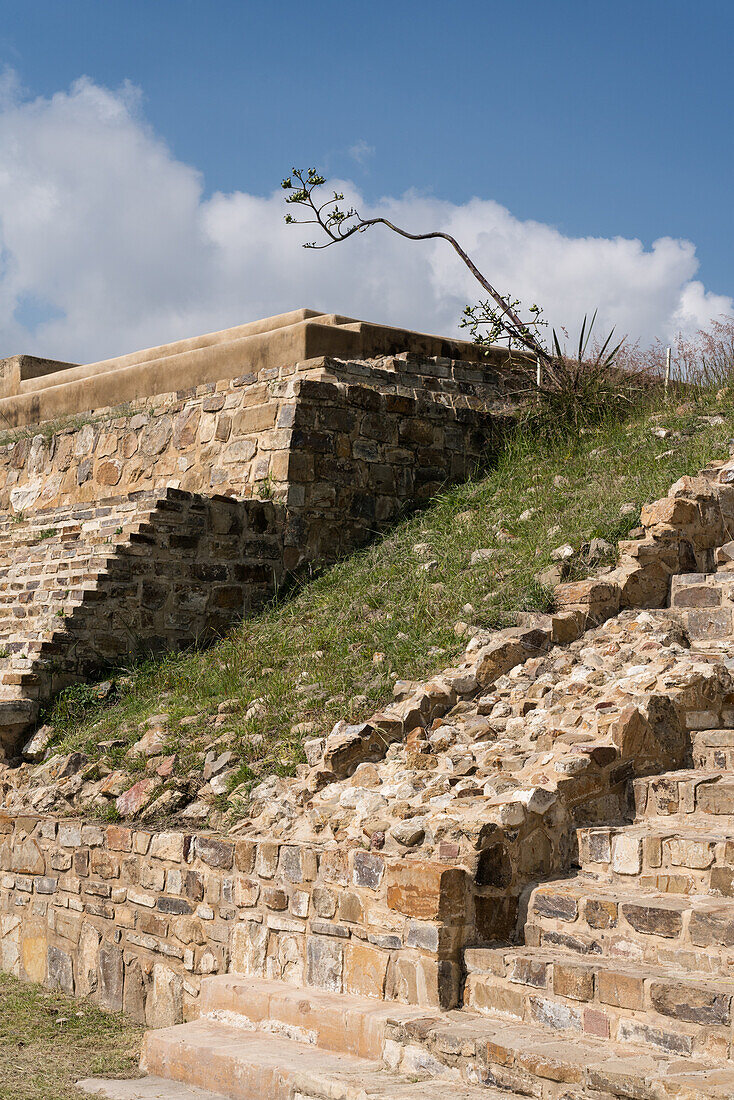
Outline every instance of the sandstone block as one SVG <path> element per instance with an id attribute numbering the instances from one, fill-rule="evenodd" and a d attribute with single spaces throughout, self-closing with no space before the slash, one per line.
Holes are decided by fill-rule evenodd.
<path id="1" fill-rule="evenodd" d="M 387 868 L 387 903 L 389 908 L 405 915 L 429 920 L 438 918 L 446 923 L 461 922 L 465 917 L 467 883 L 465 872 L 459 868 L 448 868 L 444 865 L 423 861 L 404 860 Z"/>
<path id="2" fill-rule="evenodd" d="M 344 959 L 343 984 L 345 992 L 363 996 L 382 998 L 384 994 L 389 954 L 374 947 L 352 941 L 346 946 Z"/>
<path id="3" fill-rule="evenodd" d="M 580 1001 L 589 1001 L 593 999 L 594 993 L 594 975 L 591 969 L 556 963 L 553 968 L 553 992 L 557 995 Z"/>
<path id="4" fill-rule="evenodd" d="M 597 974 L 598 997 L 601 1002 L 615 1007 L 631 1009 L 642 1009 L 644 1004 L 644 978 L 642 974 L 636 975 L 612 971 L 602 967 Z"/>

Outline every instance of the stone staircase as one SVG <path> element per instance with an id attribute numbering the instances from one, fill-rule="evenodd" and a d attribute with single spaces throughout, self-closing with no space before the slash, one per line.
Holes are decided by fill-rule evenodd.
<path id="1" fill-rule="evenodd" d="M 443 1076 L 431 1081 L 424 1071 L 433 1067 L 436 1059 L 421 1056 L 426 1065 L 403 1074 L 394 1072 L 385 1064 L 385 1051 L 390 1045 L 387 1035 L 392 1028 L 423 1019 L 425 1010 L 358 997 L 287 986 L 282 983 L 231 976 L 206 978 L 202 983 L 200 1019 L 184 1024 L 147 1033 L 141 1064 L 149 1076 L 138 1082 L 90 1080 L 79 1082 L 79 1087 L 94 1095 L 135 1100 L 158 1096 L 185 1097 L 185 1092 L 164 1090 L 171 1083 L 208 1090 L 206 1098 L 221 1096 L 238 1100 L 363 1100 L 370 1096 L 378 1100 L 443 1100 L 447 1086 Z M 507 1100 L 507 1092 L 465 1084 L 455 1073 L 451 1074 L 451 1095 L 458 1100 Z"/>
<path id="2" fill-rule="evenodd" d="M 136 537 L 151 513 L 150 499 L 122 501 L 104 508 L 68 507 L 39 512 L 30 518 L 6 516 L 0 520 L 0 724 L 3 742 L 10 748 L 25 728 L 34 721 L 54 664 L 63 653 L 67 619 L 89 599 L 102 574 L 109 568 L 118 544 Z"/>
<path id="3" fill-rule="evenodd" d="M 600 824 L 578 826 L 573 875 L 530 884 L 521 899 L 517 943 L 493 943 L 463 949 L 464 980 L 460 1007 L 452 1010 L 401 1005 L 342 994 L 339 977 L 323 989 L 301 988 L 252 976 L 215 976 L 202 981 L 200 1019 L 147 1033 L 141 1066 L 148 1076 L 137 1082 L 83 1081 L 86 1092 L 121 1100 L 188 1095 L 168 1088 L 206 1088 L 230 1100 L 351 1100 L 450 1096 L 471 1100 L 732 1100 L 734 1093 L 734 716 L 732 695 L 718 697 L 704 685 L 681 703 L 691 751 L 678 770 L 636 777 L 630 765 L 629 821 L 614 819 L 613 803 Z M 734 667 L 734 543 L 716 550 L 716 571 L 673 576 L 670 605 L 691 640 L 690 652 L 678 645 L 675 657 L 658 656 L 654 681 L 663 666 L 671 669 L 667 695 L 684 698 L 688 663 Z M 624 701 L 644 697 L 646 665 L 626 667 Z M 538 749 L 548 750 L 547 769 L 564 736 L 560 717 L 551 737 L 537 724 Z M 580 717 L 568 727 L 582 752 L 589 749 L 590 732 Z M 604 680 L 598 649 L 589 648 L 587 673 Z M 482 859 L 478 859 L 474 900 L 499 905 L 502 896 L 481 898 Z M 584 706 L 603 715 L 611 700 L 587 693 Z M 530 728 L 538 692 L 529 707 L 510 719 Z M 604 644 L 611 655 L 620 644 L 612 631 Z M 542 685 L 544 695 L 557 687 L 559 672 Z M 560 696 L 567 711 L 572 696 Z M 504 838 L 513 838 L 510 819 Z"/>
<path id="4" fill-rule="evenodd" d="M 36 720 L 41 703 L 63 687 L 138 652 L 179 647 L 219 633 L 268 595 L 281 568 L 281 523 L 273 503 L 201 496 L 169 488 L 114 497 L 97 506 L 76 505 L 0 519 L 0 755 L 14 756 L 24 731 Z"/>
<path id="5" fill-rule="evenodd" d="M 645 968 L 610 958 L 586 958 L 557 949 L 497 948 L 468 951 L 467 999 L 484 1006 L 441 1013 L 234 975 L 204 979 L 200 1019 L 147 1033 L 141 1065 L 148 1076 L 132 1083 L 89 1079 L 78 1083 L 84 1092 L 114 1100 L 146 1100 L 159 1097 L 189 1097 L 185 1089 L 206 1090 L 201 1100 L 223 1097 L 234 1100 L 439 1100 L 448 1092 L 459 1100 L 611 1100 L 612 1096 L 640 1100 L 729 1100 L 734 1094 L 734 1072 L 724 1058 L 731 1031 L 728 1013 L 734 982 L 700 976 L 682 980 L 663 967 Z M 612 1039 L 603 1021 L 614 1017 L 618 1036 Z"/>
<path id="6" fill-rule="evenodd" d="M 710 767 L 717 754 L 734 746 L 734 729 L 698 732 L 693 739 L 697 767 L 634 780 L 635 823 L 579 829 L 580 873 L 573 878 L 535 886 L 528 897 L 523 947 L 470 949 L 466 953 L 465 1007 L 499 1021 L 508 1020 L 530 1041 L 539 1029 L 554 1037 L 555 1066 L 534 1075 L 584 1085 L 590 1095 L 642 1097 L 734 1097 L 734 1068 L 730 1062 L 734 989 L 734 908 L 731 903 L 734 868 L 734 776 Z M 490 1061 L 488 1081 L 512 1083 L 506 1060 Z M 587 1054 L 606 1049 L 602 1069 L 586 1063 Z M 514 1053 L 511 1069 L 522 1068 Z M 556 1096 L 552 1090 L 529 1095 Z"/>
<path id="7" fill-rule="evenodd" d="M 147 1033 L 141 1066 L 150 1076 L 137 1083 L 90 1081 L 82 1084 L 88 1092 L 122 1100 L 188 1095 L 164 1090 L 174 1081 L 234 1100 L 350 1100 L 432 1097 L 447 1092 L 463 1100 L 496 1100 L 529 1097 L 539 1100 L 730 1100 L 734 1095 L 732 1050 L 734 987 L 734 772 L 726 772 L 734 747 L 734 728 L 697 730 L 691 734 L 694 767 L 633 780 L 634 822 L 578 828 L 578 874 L 529 888 L 521 921 L 523 944 L 467 948 L 464 953 L 466 975 L 462 1008 L 443 1012 L 285 985 L 252 977 L 218 976 L 203 981 L 200 1019 Z"/>

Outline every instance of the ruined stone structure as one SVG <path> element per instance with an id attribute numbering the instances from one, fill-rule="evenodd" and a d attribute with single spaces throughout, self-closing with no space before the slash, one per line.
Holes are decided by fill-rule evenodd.
<path id="1" fill-rule="evenodd" d="M 589 579 L 558 586 L 558 612 L 473 638 L 461 663 L 422 684 L 398 683 L 394 703 L 359 726 L 343 723 L 306 743 L 309 768 L 291 780 L 273 776 L 253 791 L 250 817 L 228 836 L 21 814 L 0 818 L 0 964 L 17 975 L 121 1008 L 148 1026 L 140 1082 L 84 1081 L 87 1092 L 121 1100 L 415 1100 L 454 1096 L 462 1100 L 730 1100 L 734 1093 L 734 778 L 734 542 L 733 459 L 675 483 L 666 498 L 643 508 L 640 536 L 621 542 L 619 562 Z M 11 561 L 18 588 L 5 588 L 11 612 L 33 574 L 54 593 L 74 571 L 74 553 L 63 554 L 62 524 L 95 551 L 78 566 L 79 662 L 90 661 L 95 630 L 119 647 L 113 612 L 116 591 L 145 629 L 168 645 L 200 628 L 213 630 L 263 596 L 272 574 L 344 551 L 448 477 L 463 477 L 488 437 L 503 394 L 503 375 L 429 344 L 401 356 L 382 330 L 373 362 L 336 358 L 276 367 L 248 383 L 209 377 L 204 386 L 57 433 L 51 446 L 38 434 L 12 450 L 1 494 L 24 511 Z M 23 361 L 5 370 L 22 418 L 33 393 L 47 410 L 50 390 L 79 385 L 72 367 L 33 379 Z M 323 339 L 366 339 L 367 327 L 317 319 Z M 70 662 L 76 612 L 57 600 L 65 622 L 58 653 Z M 73 805 L 73 755 L 49 765 Z M 147 356 L 121 369 L 168 372 L 167 356 Z M 46 630 L 42 616 L 35 630 L 41 651 L 22 675 L 37 675 Z M 173 353 L 213 356 L 216 342 Z M 293 322 L 311 350 L 310 319 Z M 59 509 L 54 534 L 47 534 L 48 508 Z M 100 386 L 109 370 L 102 364 L 89 369 Z M 267 479 L 271 500 L 258 499 L 257 486 Z"/>
<path id="2" fill-rule="evenodd" d="M 482 460 L 503 420 L 498 407 L 512 380 L 500 352 L 479 363 L 475 346 L 303 311 L 85 367 L 19 357 L 0 363 L 5 396 L 0 399 L 0 421 L 27 426 L 8 432 L 0 450 L 0 558 L 2 565 L 0 636 L 0 747 L 11 757 L 44 701 L 62 686 L 127 653 L 206 640 L 257 605 L 307 563 L 330 562 L 367 540 L 406 509 L 428 499 L 445 482 L 465 478 Z M 324 356 L 325 351 L 380 358 L 340 359 Z"/>

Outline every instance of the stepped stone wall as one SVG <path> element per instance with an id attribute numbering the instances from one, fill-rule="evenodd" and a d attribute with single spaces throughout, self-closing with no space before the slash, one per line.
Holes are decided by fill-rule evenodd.
<path id="1" fill-rule="evenodd" d="M 42 422 L 88 410 L 148 399 L 151 395 L 193 387 L 239 376 L 247 369 L 251 373 L 266 372 L 325 356 L 357 360 L 408 352 L 426 358 L 442 356 L 485 365 L 504 366 L 508 353 L 502 349 L 481 350 L 475 343 L 444 338 L 302 309 L 263 320 L 86 365 L 78 365 L 27 356 L 16 356 L 0 361 L 0 420 L 9 427 Z"/>
<path id="2" fill-rule="evenodd" d="M 456 1089 L 468 1100 L 529 1096 L 544 1100 L 726 1100 L 734 1094 L 732 947 L 734 871 L 734 729 L 734 459 L 678 481 L 665 498 L 643 508 L 638 536 L 620 542 L 618 564 L 558 588 L 555 614 L 526 616 L 516 628 L 474 636 L 461 663 L 422 684 L 398 683 L 394 703 L 358 726 L 344 723 L 305 744 L 308 763 L 292 778 L 269 776 L 251 793 L 250 815 L 225 836 L 40 816 L 51 786 L 74 809 L 76 795 L 111 801 L 122 818 L 150 821 L 179 803 L 162 741 L 131 788 L 77 753 L 47 758 L 21 800 L 4 770 L 4 804 L 35 810 L 0 817 L 0 966 L 16 975 L 94 999 L 157 1028 L 145 1041 L 144 1066 L 171 1081 L 218 1086 L 233 1100 L 381 1096 L 412 1100 Z M 304 312 L 84 367 L 17 360 L 0 368 L 0 415 L 20 425 L 87 401 L 88 417 L 10 440 L 0 455 L 0 631 L 0 727 L 8 754 L 51 690 L 138 646 L 178 645 L 222 630 L 302 564 L 334 559 L 448 481 L 468 476 L 500 431 L 517 379 L 499 363 L 438 339 Z M 160 1088 L 155 1077 L 119 1094 L 141 1098 Z M 113 397 L 143 404 L 114 409 Z"/>
<path id="3" fill-rule="evenodd" d="M 511 385 L 511 376 L 467 364 L 409 357 L 366 363 L 323 360 L 244 375 L 188 390 L 157 395 L 138 408 L 99 410 L 91 420 L 23 436 L 0 445 L 0 507 L 24 516 L 40 509 L 80 503 L 98 503 L 126 492 L 174 487 L 200 493 L 227 494 L 241 499 L 265 494 L 287 505 L 292 527 L 287 567 L 292 568 L 303 558 L 329 560 L 360 542 L 395 516 L 401 507 L 425 500 L 448 480 L 462 480 L 476 468 L 502 424 L 501 412 L 488 413 Z"/>
<path id="4" fill-rule="evenodd" d="M 84 367 L 21 356 L 1 362 L 0 416 L 5 424 L 38 422 L 6 435 L 0 449 L 0 563 L 5 581 L 0 600 L 0 690 L 0 743 L 11 756 L 42 703 L 60 687 L 125 654 L 208 638 L 257 606 L 292 573 L 309 563 L 328 563 L 366 541 L 404 510 L 428 499 L 447 482 L 465 479 L 484 461 L 502 427 L 516 378 L 499 350 L 481 360 L 475 346 L 301 311 Z M 319 346 L 378 355 L 370 359 L 312 357 Z M 50 593 L 43 612 L 28 607 L 40 593 Z M 219 532 L 219 523 L 237 525 L 237 532 Z M 112 406 L 112 398 L 132 398 L 127 404 Z M 155 519 L 153 532 L 139 528 Z M 150 515 L 137 514 L 150 503 Z"/>
<path id="5" fill-rule="evenodd" d="M 244 613 L 260 605 L 283 574 L 283 509 L 273 502 L 202 496 L 170 489 L 112 498 L 104 505 L 66 507 L 36 512 L 32 520 L 0 522 L 0 714 L 0 747 L 12 757 L 19 736 L 37 717 L 39 705 L 61 688 L 129 655 L 184 646 L 216 637 Z"/>
<path id="6" fill-rule="evenodd" d="M 308 777 L 293 781 L 289 793 L 267 784 L 254 797 L 270 804 L 271 816 L 244 823 L 234 838 L 24 816 L 0 822 L 0 960 L 17 975 L 86 994 L 158 1027 L 197 1015 L 201 977 L 228 972 L 329 992 L 397 1001 L 438 1010 L 461 1004 L 482 1014 L 525 1003 L 520 994 L 487 992 L 503 982 L 477 968 L 488 943 L 512 940 L 525 919 L 523 897 L 538 880 L 567 873 L 577 857 L 576 830 L 582 825 L 581 852 L 602 863 L 606 847 L 587 838 L 606 835 L 599 823 L 624 820 L 635 780 L 716 752 L 716 730 L 733 724 L 734 690 L 731 672 L 717 660 L 689 654 L 674 610 L 654 612 L 607 607 L 602 626 L 582 598 L 603 583 L 606 593 L 634 575 L 623 559 L 621 566 L 564 588 L 576 605 L 523 629 L 501 631 L 469 651 L 463 667 L 447 671 L 364 726 L 338 729 Z M 668 498 L 645 509 L 645 536 L 626 545 L 645 557 L 641 570 L 664 563 L 675 583 L 681 564 L 711 557 L 730 526 L 729 464 L 674 485 Z M 440 804 L 424 815 L 398 811 L 396 778 L 418 775 L 440 780 Z M 573 669 L 581 654 L 587 670 L 606 667 L 610 678 L 587 684 Z M 628 590 L 647 606 L 658 589 L 655 571 L 648 590 L 640 579 Z M 626 838 L 615 849 L 608 839 L 609 860 L 625 875 Z M 413 840 L 389 826 L 393 816 L 410 826 Z M 675 513 L 688 517 L 684 531 L 668 522 Z M 320 840 L 313 832 L 316 820 L 331 828 Z M 361 806 L 383 790 L 379 807 Z M 162 783 L 147 772 L 141 783 Z M 58 762 L 74 774 L 74 760 Z M 540 912 L 543 891 L 533 903 Z"/>
<path id="7" fill-rule="evenodd" d="M 69 820 L 0 817 L 0 966 L 9 973 L 78 995 L 93 995 L 103 1006 L 157 1027 L 195 1016 L 201 976 L 232 970 L 328 990 L 426 1005 L 455 1004 L 458 999 L 461 951 L 471 908 L 466 870 L 449 862 L 385 859 L 378 853 L 179 833 L 164 833 Z"/>

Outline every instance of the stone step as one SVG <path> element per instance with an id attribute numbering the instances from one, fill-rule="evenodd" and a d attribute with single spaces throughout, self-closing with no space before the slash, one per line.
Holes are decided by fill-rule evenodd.
<path id="1" fill-rule="evenodd" d="M 651 821 L 633 825 L 583 827 L 577 831 L 580 863 L 583 872 L 600 881 L 632 885 L 662 893 L 709 894 L 720 897 L 734 897 L 734 829 L 718 828 L 716 818 L 697 826 L 679 825 L 677 817 L 665 824 Z"/>
<path id="2" fill-rule="evenodd" d="M 475 1017 L 463 1010 L 389 1027 L 386 1048 L 387 1064 L 406 1075 L 425 1073 L 433 1061 L 435 1074 L 443 1066 L 460 1077 L 519 1095 L 545 1100 L 668 1100 L 731 1100 L 734 1095 L 734 1065 L 714 1065 L 711 1060 L 681 1057 L 636 1046 L 633 1042 L 617 1043 L 585 1036 L 552 1033 L 546 1026 Z"/>
<path id="3" fill-rule="evenodd" d="M 217 1094 L 207 1090 L 183 1085 L 179 1082 L 149 1076 L 149 1077 L 124 1080 L 85 1079 L 77 1082 L 76 1087 L 82 1092 L 109 1100 L 228 1100 L 221 1093 Z"/>
<path id="4" fill-rule="evenodd" d="M 414 1019 L 425 1014 L 424 1009 L 347 994 L 338 995 L 309 987 L 290 986 L 285 983 L 231 974 L 204 978 L 201 983 L 200 1006 L 201 1018 L 210 1018 L 226 1022 L 231 1017 L 249 1021 L 253 1026 L 296 1039 L 301 1039 L 322 1049 L 378 1060 L 382 1057 L 386 1020 Z"/>
<path id="5" fill-rule="evenodd" d="M 678 1057 L 695 1057 L 721 1063 L 730 1058 L 734 994 L 734 978 L 691 977 L 675 967 L 657 968 L 602 958 L 580 958 L 574 954 L 523 948 L 468 949 L 464 954 L 468 973 L 464 993 L 464 1007 L 497 1018 L 542 1025 L 562 1032 L 645 1046 Z"/>
<path id="6" fill-rule="evenodd" d="M 674 816 L 679 820 L 689 823 L 715 819 L 721 824 L 734 830 L 734 774 L 716 770 L 693 769 L 665 773 L 633 780 L 636 819 L 667 818 Z"/>
<path id="7" fill-rule="evenodd" d="M 526 945 L 554 950 L 559 948 L 581 955 L 592 955 L 663 966 L 676 965 L 683 971 L 726 976 L 734 967 L 734 911 L 730 901 L 703 895 L 668 894 L 646 890 L 636 886 L 604 883 L 583 874 L 571 879 L 534 887 L 529 899 L 525 936 Z"/>
<path id="8" fill-rule="evenodd" d="M 734 771 L 734 729 L 714 729 L 691 732 L 692 750 L 694 767 L 698 769 Z"/>
<path id="9" fill-rule="evenodd" d="M 253 1030 L 203 1019 L 146 1034 L 141 1065 L 154 1076 L 214 1090 L 231 1100 L 344 1100 L 383 1100 L 445 1100 L 446 1080 L 415 1081 L 388 1071 L 377 1062 L 345 1054 L 337 1054 L 312 1045 Z M 465 1084 L 457 1080 L 450 1086 L 454 1100 L 511 1100 L 512 1095 Z"/>

